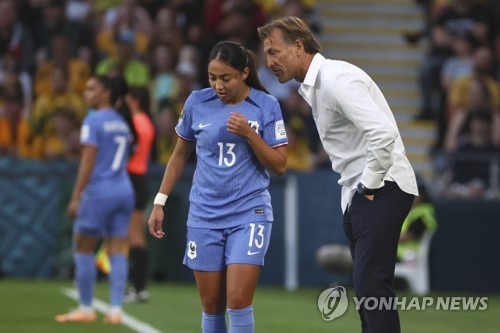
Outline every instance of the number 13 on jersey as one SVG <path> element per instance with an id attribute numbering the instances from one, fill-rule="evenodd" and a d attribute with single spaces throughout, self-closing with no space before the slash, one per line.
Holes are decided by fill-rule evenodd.
<path id="1" fill-rule="evenodd" d="M 230 167 L 234 165 L 236 161 L 236 155 L 234 151 L 233 150 L 236 144 L 234 143 L 228 143 L 218 142 L 219 150 L 219 156 L 218 165 L 221 166 L 226 165 L 224 166 Z"/>

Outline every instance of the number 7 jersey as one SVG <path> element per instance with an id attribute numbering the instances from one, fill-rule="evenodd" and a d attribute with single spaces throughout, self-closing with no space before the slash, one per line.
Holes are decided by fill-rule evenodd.
<path id="1" fill-rule="evenodd" d="M 97 147 L 97 154 L 92 174 L 88 184 L 90 186 L 107 181 L 123 180 L 128 177 L 126 170 L 126 165 L 129 155 L 131 140 L 131 133 L 129 128 L 123 117 L 113 110 L 109 109 L 92 112 L 85 119 L 81 128 L 80 141 L 81 145 L 88 145 Z"/>
<path id="2" fill-rule="evenodd" d="M 275 98 L 261 91 L 252 88 L 247 98 L 239 104 L 231 105 L 223 103 L 210 87 L 191 94 L 185 103 L 183 113 L 176 128 L 177 133 L 183 140 L 196 141 L 197 165 L 190 194 L 190 207 L 188 221 L 188 226 L 203 228 L 225 228 L 256 221 L 273 221 L 273 216 L 270 196 L 268 190 L 270 176 L 258 159 L 245 138 L 228 132 L 227 123 L 231 112 L 238 112 L 246 117 L 250 125 L 263 139 L 271 147 L 275 148 L 288 143 L 281 112 L 279 104 Z"/>

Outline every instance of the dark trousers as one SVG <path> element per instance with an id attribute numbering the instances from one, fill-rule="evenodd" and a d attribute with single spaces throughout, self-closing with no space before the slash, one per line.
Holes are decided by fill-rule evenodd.
<path id="1" fill-rule="evenodd" d="M 385 298 L 394 297 L 393 282 L 397 248 L 402 225 L 412 206 L 414 196 L 403 192 L 395 182 L 386 181 L 384 186 L 376 192 L 373 202 L 357 192 L 354 196 L 350 206 L 344 215 L 343 222 L 344 230 L 350 244 L 351 254 L 353 258 L 353 279 L 356 295 L 359 301 L 363 297 L 370 297 Z M 362 304 L 359 312 L 361 319 L 363 333 L 400 333 L 400 328 L 399 318 L 397 310 L 367 310 Z M 372 302 L 369 307 L 373 306 Z"/>

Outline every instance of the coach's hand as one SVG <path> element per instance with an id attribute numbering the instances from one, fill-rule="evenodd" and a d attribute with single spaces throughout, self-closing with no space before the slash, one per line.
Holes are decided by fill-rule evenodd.
<path id="1" fill-rule="evenodd" d="M 163 221 L 164 217 L 163 206 L 156 204 L 153 207 L 151 214 L 148 221 L 148 225 L 150 233 L 153 237 L 160 239 L 164 237 L 165 233 L 162 229 Z"/>

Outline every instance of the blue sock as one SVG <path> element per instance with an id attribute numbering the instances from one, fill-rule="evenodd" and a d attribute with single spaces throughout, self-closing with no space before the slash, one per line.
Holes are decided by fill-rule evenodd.
<path id="1" fill-rule="evenodd" d="M 128 263 L 126 258 L 124 254 L 116 254 L 109 257 L 110 261 L 111 271 L 109 275 L 110 291 L 110 302 L 111 306 L 116 306 L 120 307 L 122 305 L 128 278 Z"/>
<path id="2" fill-rule="evenodd" d="M 254 333 L 254 322 L 253 309 L 252 305 L 251 305 L 243 309 L 237 310 L 228 308 L 229 320 L 229 333 Z"/>
<path id="3" fill-rule="evenodd" d="M 202 312 L 202 333 L 227 333 L 226 320 L 225 316 L 225 312 L 224 312 L 217 314 L 207 314 L 204 312 Z"/>
<path id="4" fill-rule="evenodd" d="M 84 306 L 92 306 L 92 300 L 97 271 L 95 266 L 93 254 L 82 253 L 78 253 L 74 253 L 75 269 L 75 274 L 77 286 L 79 292 L 80 304 Z"/>

